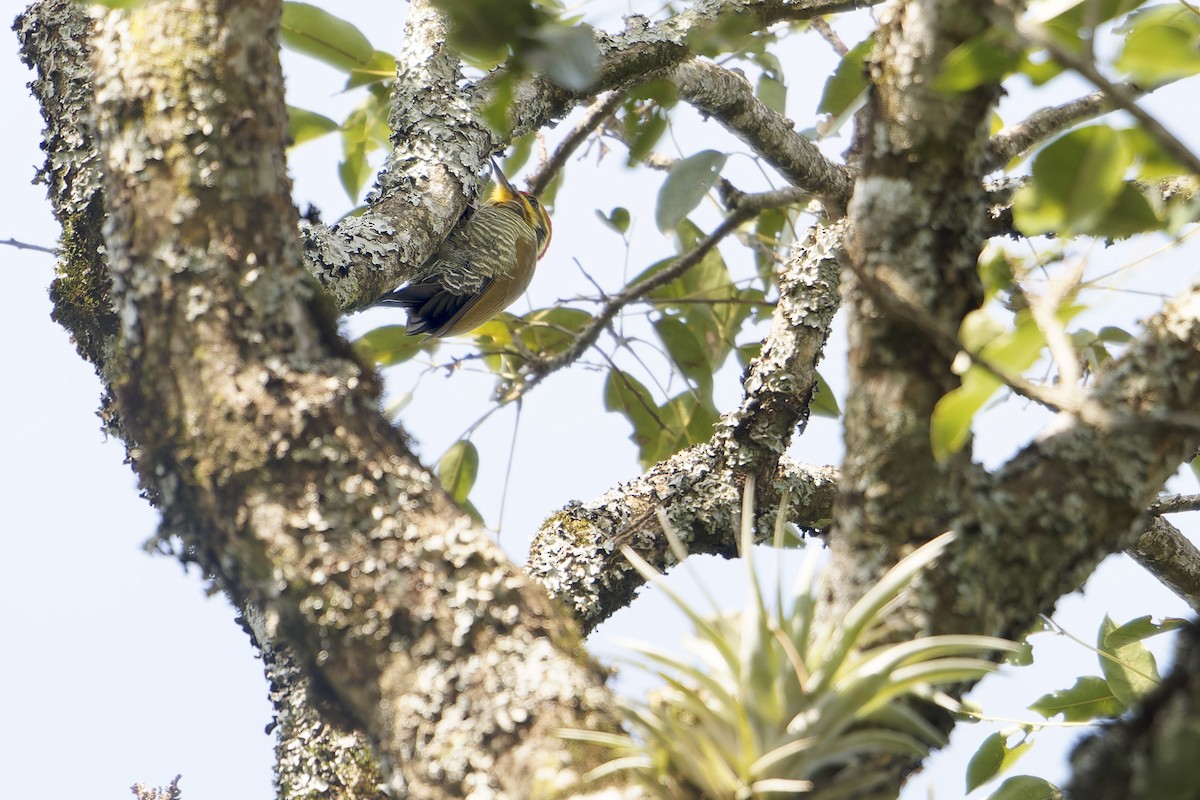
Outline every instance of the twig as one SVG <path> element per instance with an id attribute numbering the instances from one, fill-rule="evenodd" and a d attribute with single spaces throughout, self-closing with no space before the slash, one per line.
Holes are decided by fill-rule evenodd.
<path id="1" fill-rule="evenodd" d="M 1109 426 L 1114 422 L 1113 415 L 1072 386 L 1048 387 L 1039 385 L 992 362 L 978 352 L 971 352 L 965 349 L 956 333 L 940 325 L 925 311 L 903 298 L 901 292 L 894 291 L 879 281 L 856 270 L 864 289 L 881 308 L 925 334 L 948 361 L 953 361 L 959 353 L 965 354 L 973 364 L 987 371 L 1016 394 L 1057 412 L 1065 412 L 1098 427 Z"/>
<path id="2" fill-rule="evenodd" d="M 814 17 L 809 24 L 822 38 L 826 40 L 840 57 L 845 57 L 850 50 L 830 25 L 823 17 Z"/>
<path id="3" fill-rule="evenodd" d="M 562 141 L 549 158 L 537 168 L 527 181 L 530 193 L 540 194 L 558 172 L 562 169 L 570 155 L 598 128 L 613 114 L 626 97 L 626 93 L 622 91 L 613 91 L 596 99 L 570 134 Z"/>
<path id="4" fill-rule="evenodd" d="M 1052 360 L 1058 368 L 1061 386 L 1075 387 L 1081 379 L 1079 356 L 1063 323 L 1059 320 L 1057 313 L 1064 301 L 1077 290 L 1083 277 L 1084 259 L 1077 259 L 1068 272 L 1051 282 L 1046 292 L 1040 297 L 1029 297 L 1031 314 L 1044 335 Z"/>
<path id="5" fill-rule="evenodd" d="M 23 249 L 46 253 L 52 255 L 56 255 L 58 251 L 56 249 L 34 244 L 19 241 L 12 238 L 5 240 L 0 240 L 0 245 L 13 247 L 17 249 Z"/>
<path id="6" fill-rule="evenodd" d="M 590 347 L 621 310 L 631 303 L 680 276 L 697 264 L 723 239 L 760 210 L 748 204 L 736 209 L 710 234 L 664 269 L 640 282 L 627 287 L 604 304 L 599 312 L 580 332 L 574 343 L 566 350 L 550 358 L 531 361 L 527 367 L 528 380 L 510 390 L 500 401 L 506 403 L 521 397 L 550 374 L 576 361 Z"/>

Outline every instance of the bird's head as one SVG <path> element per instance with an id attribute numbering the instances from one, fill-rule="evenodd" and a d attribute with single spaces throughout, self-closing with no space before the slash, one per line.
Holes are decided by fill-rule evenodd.
<path id="1" fill-rule="evenodd" d="M 510 183 L 493 158 L 492 167 L 496 183 L 489 199 L 489 203 L 500 204 L 516 201 L 527 222 L 534 231 L 537 239 L 539 260 L 545 253 L 552 237 L 552 228 L 549 216 L 544 206 L 536 196 L 531 193 L 518 190 Z"/>

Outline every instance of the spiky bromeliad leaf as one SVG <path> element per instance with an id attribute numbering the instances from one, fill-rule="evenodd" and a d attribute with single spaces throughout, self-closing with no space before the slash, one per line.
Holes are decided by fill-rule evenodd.
<path id="1" fill-rule="evenodd" d="M 786 602 L 781 588 L 769 603 L 752 562 L 753 479 L 747 479 L 740 542 L 750 578 L 750 596 L 741 614 L 703 616 L 663 584 L 659 573 L 630 550 L 625 556 L 648 581 L 663 590 L 694 624 L 688 648 L 694 660 L 638 645 L 643 667 L 665 682 L 648 703 L 621 701 L 631 735 L 597 735 L 582 731 L 563 731 L 564 736 L 609 748 L 614 758 L 588 775 L 593 780 L 620 772 L 633 776 L 654 796 L 666 799 L 703 796 L 748 798 L 804 793 L 815 800 L 831 800 L 874 785 L 880 775 L 842 771 L 836 784 L 821 787 L 812 780 L 880 753 L 921 759 L 932 745 L 944 743 L 943 735 L 905 702 L 912 698 L 937 698 L 937 685 L 977 679 L 997 668 L 985 654 L 1018 649 L 1014 642 L 983 636 L 937 636 L 868 647 L 865 643 L 876 639 L 880 610 L 908 588 L 924 568 L 954 540 L 950 533 L 936 538 L 896 565 L 845 614 L 832 623 L 818 622 L 815 569 L 807 567 L 795 597 Z M 778 514 L 786 520 L 786 499 Z"/>

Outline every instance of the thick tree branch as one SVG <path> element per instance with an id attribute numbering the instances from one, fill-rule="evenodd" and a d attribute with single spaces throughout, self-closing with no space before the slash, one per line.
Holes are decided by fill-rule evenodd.
<path id="1" fill-rule="evenodd" d="M 975 265 L 984 240 L 988 199 L 981 184 L 988 150 L 987 125 L 998 90 L 994 85 L 952 95 L 931 89 L 946 54 L 984 29 L 980 5 L 923 0 L 889 6 L 881 22 L 876 50 L 869 62 L 871 86 L 861 121 L 867 128 L 856 137 L 865 147 L 850 209 L 849 273 L 844 284 L 849 314 L 850 386 L 845 404 L 846 456 L 828 584 L 836 600 L 832 613 L 870 586 L 904 548 L 946 531 L 975 474 L 968 448 L 945 464 L 935 461 L 930 444 L 930 419 L 937 401 L 960 382 L 951 369 L 952 356 L 935 351 L 919 325 L 893 314 L 874 298 L 880 293 L 895 297 L 940 329 L 957 331 L 963 317 L 983 299 Z"/>
<path id="2" fill-rule="evenodd" d="M 824 527 L 830 521 L 838 471 L 832 468 L 799 465 L 783 456 L 795 430 L 806 422 L 815 382 L 815 370 L 838 304 L 838 286 L 844 226 L 816 227 L 785 263 L 779 279 L 781 295 L 761 355 L 750 364 L 743 382 L 745 396 L 738 408 L 722 417 L 710 442 L 684 451 L 659 464 L 640 477 L 587 504 L 568 506 L 549 518 L 535 537 L 526 571 L 572 609 L 585 629 L 591 629 L 627 603 L 644 581 L 619 553 L 618 544 L 629 544 L 659 570 L 671 566 L 675 559 L 659 529 L 655 511 L 662 507 L 691 553 L 736 554 L 738 533 L 734 520 L 741 507 L 741 485 L 747 472 L 757 476 L 758 529 L 764 538 L 772 531 L 780 496 L 789 494 L 789 519 L 808 531 Z"/>
<path id="3" fill-rule="evenodd" d="M 343 311 L 359 310 L 410 277 L 451 229 L 481 187 L 489 155 L 504 145 L 506 138 L 490 130 L 481 113 L 494 99 L 496 82 L 506 77 L 502 69 L 473 84 L 459 86 L 458 61 L 446 50 L 443 23 L 429 0 L 417 0 L 410 8 L 405 50 L 400 59 L 392 123 L 395 146 L 364 216 L 344 220 L 333 228 L 318 226 L 305 229 L 307 264 Z M 620 34 L 595 33 L 600 55 L 596 82 L 585 92 L 569 92 L 538 76 L 515 82 L 511 99 L 510 136 L 521 136 L 565 116 L 576 106 L 605 91 L 620 90 L 664 76 L 692 55 L 686 44 L 689 34 L 735 17 L 760 27 L 873 5 L 878 0 L 702 0 L 685 11 L 653 24 L 644 17 L 628 16 L 626 30 Z"/>
<path id="4" fill-rule="evenodd" d="M 339 707 L 370 731 L 394 788 L 414 797 L 461 796 L 476 790 L 536 797 L 578 772 L 577 757 L 549 733 L 560 725 L 604 726 L 606 697 L 599 672 L 579 658 L 571 628 L 537 590 L 450 505 L 377 411 L 374 380 L 337 336 L 333 317 L 300 266 L 283 159 L 285 127 L 277 48 L 278 4 L 249 8 L 237 3 L 158 3 L 107 17 L 95 53 L 101 173 L 93 153 L 47 175 L 67 180 L 63 197 L 94 197 L 102 176 L 109 216 L 104 245 L 114 277 L 111 305 L 95 317 L 93 354 L 114 394 L 135 468 L 163 513 L 163 530 L 237 599 L 264 611 L 266 628 L 285 637 Z M 72 3 L 44 3 L 26 18 L 26 54 L 33 61 L 65 54 L 36 49 L 80 18 Z M 70 249 L 84 221 L 63 206 L 64 242 Z M 499 678 L 510 690 L 502 698 L 484 687 Z M 88 38 L 84 23 L 75 41 L 76 51 Z M 465 741 L 473 759 L 461 761 Z M 101 284 L 89 298 L 106 297 Z"/>
<path id="5" fill-rule="evenodd" d="M 754 96 L 753 90 L 744 77 L 706 61 L 692 59 L 678 66 L 671 75 L 681 97 L 703 114 L 711 116 L 732 133 L 745 142 L 769 164 L 781 173 L 794 187 L 811 193 L 821 200 L 831 219 L 843 217 L 853 186 L 854 174 L 849 168 L 828 159 L 815 144 L 795 131 L 794 123 L 768 107 Z"/>
<path id="6" fill-rule="evenodd" d="M 1200 550 L 1173 525 L 1160 516 L 1153 516 L 1128 552 L 1136 561 L 1192 607 L 1200 614 Z"/>
<path id="7" fill-rule="evenodd" d="M 403 48 L 397 59 L 397 78 L 394 85 L 389 123 L 394 147 L 369 199 L 369 209 L 363 216 L 346 218 L 333 227 L 315 226 L 304 228 L 307 264 L 341 310 L 359 310 L 408 279 L 452 229 L 485 181 L 480 177 L 499 142 L 461 82 L 461 63 L 446 45 L 446 20 L 430 0 L 415 0 L 409 5 Z"/>
<path id="8" fill-rule="evenodd" d="M 1064 413 L 1046 434 L 1022 451 L 997 474 L 995 481 L 973 493 L 970 517 L 959 528 L 969 533 L 944 571 L 944 602 L 961 618 L 951 624 L 1007 635 L 1020 633 L 1041 613 L 1048 613 L 1059 596 L 1078 588 L 1107 554 L 1133 547 L 1148 507 L 1165 481 L 1200 447 L 1200 432 L 1193 423 L 1200 410 L 1200 389 L 1193 376 L 1200 373 L 1200 289 L 1199 285 L 1179 296 L 1149 322 L 1123 355 L 1101 370 L 1086 400 L 1107 412 L 1098 425 Z"/>
<path id="9" fill-rule="evenodd" d="M 51 288 L 55 319 L 68 329 L 85 359 L 92 363 L 107 388 L 121 379 L 120 372 L 109 364 L 108 357 L 117 347 L 117 321 L 109 300 L 110 283 L 100 237 L 104 203 L 93 133 L 89 123 L 92 88 L 90 62 L 92 23 L 79 4 L 70 0 L 36 3 L 16 22 L 26 62 L 40 73 L 32 85 L 46 117 L 47 162 L 40 175 L 51 188 L 49 196 L 57 218 L 64 224 L 58 277 Z M 279 787 L 325 786 L 340 800 L 376 797 L 370 762 L 363 741 L 330 728 L 308 704 L 308 683 L 295 666 L 295 658 L 259 624 L 251 635 L 262 650 L 276 714 L 277 747 L 276 782 Z M 118 424 L 117 410 L 107 393 L 102 417 L 110 434 L 124 439 L 132 455 L 140 450 Z M 261 619 L 261 615 L 249 608 L 247 617 Z"/>

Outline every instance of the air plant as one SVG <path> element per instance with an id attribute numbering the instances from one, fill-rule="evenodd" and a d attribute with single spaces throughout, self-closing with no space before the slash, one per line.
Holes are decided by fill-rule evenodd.
<path id="1" fill-rule="evenodd" d="M 804 793 L 815 800 L 870 795 L 882 779 L 879 770 L 854 769 L 866 759 L 884 755 L 921 759 L 946 739 L 910 702 L 916 697 L 955 710 L 956 701 L 938 691 L 939 686 L 978 679 L 998 668 L 987 654 L 1017 651 L 1018 645 L 1005 639 L 976 635 L 943 635 L 879 644 L 883 608 L 897 599 L 954 540 L 953 532 L 938 536 L 895 565 L 845 614 L 833 620 L 818 614 L 815 558 L 808 558 L 790 600 L 776 587 L 771 610 L 753 565 L 753 480 L 747 480 L 740 531 L 741 550 L 752 588 L 745 609 L 735 614 L 701 615 L 667 586 L 658 572 L 627 547 L 624 554 L 645 579 L 667 594 L 693 624 L 692 661 L 648 646 L 635 646 L 644 667 L 665 682 L 645 703 L 621 700 L 628 734 L 564 731 L 566 737 L 610 747 L 614 757 L 587 775 L 592 780 L 623 772 L 636 778 L 652 796 L 674 800 L 698 797 L 738 800 Z M 776 545 L 781 544 L 786 530 L 786 497 L 777 516 Z M 687 553 L 664 518 L 663 528 L 681 562 Z"/>

